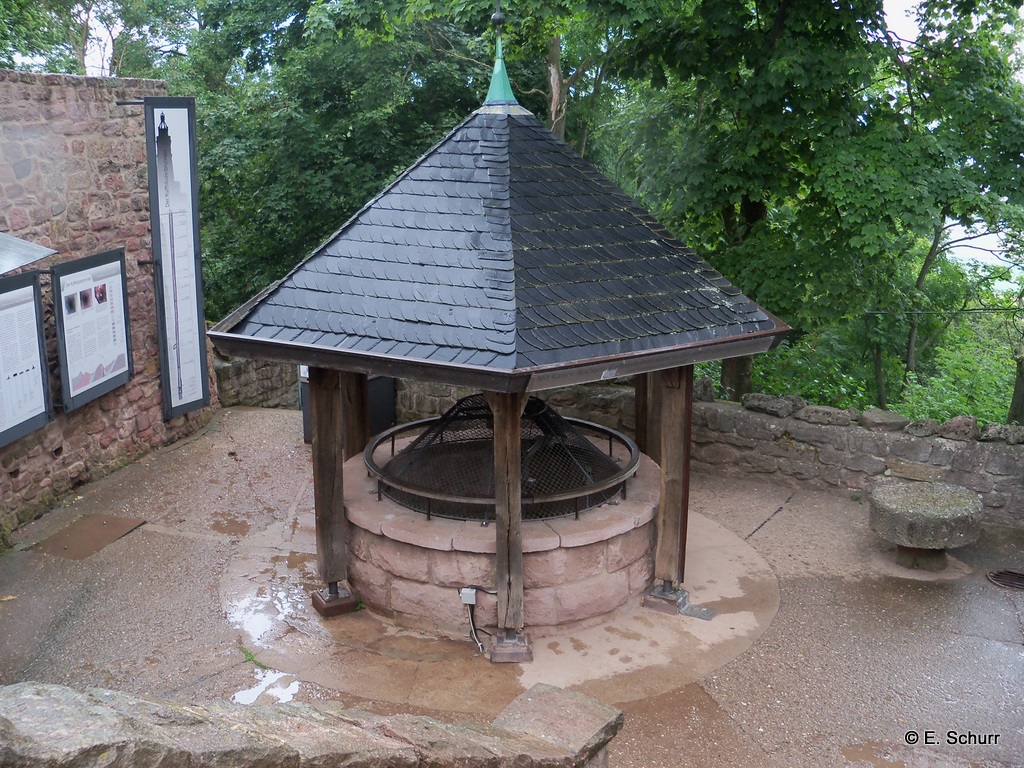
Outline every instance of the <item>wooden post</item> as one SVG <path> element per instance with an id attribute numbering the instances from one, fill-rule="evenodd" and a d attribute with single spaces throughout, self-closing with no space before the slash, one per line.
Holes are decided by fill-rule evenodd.
<path id="1" fill-rule="evenodd" d="M 648 375 L 647 388 L 647 419 L 646 434 L 648 446 L 645 452 L 652 460 L 660 465 L 662 460 L 662 450 L 661 445 L 663 426 L 661 385 L 663 370 Z"/>
<path id="2" fill-rule="evenodd" d="M 494 473 L 496 552 L 495 571 L 495 587 L 497 594 L 497 612 L 498 632 L 492 644 L 491 655 L 492 662 L 532 660 L 532 654 L 523 632 L 524 579 L 523 574 L 520 418 L 526 401 L 525 394 L 485 392 L 485 396 L 492 411 L 494 424 Z"/>
<path id="3" fill-rule="evenodd" d="M 649 455 L 649 437 L 648 426 L 650 381 L 652 374 L 636 374 L 633 379 L 634 389 L 634 402 L 635 442 L 642 453 Z"/>
<path id="4" fill-rule="evenodd" d="M 684 578 L 688 509 L 690 444 L 691 433 L 693 385 L 693 367 L 687 366 L 663 371 L 658 378 L 657 396 L 661 403 L 661 497 L 658 515 L 658 536 L 655 561 L 655 579 L 668 584 L 681 584 Z"/>
<path id="5" fill-rule="evenodd" d="M 311 367 L 309 373 L 310 407 L 316 539 L 318 568 L 321 580 L 327 585 L 327 595 L 318 590 L 312 597 L 313 605 L 320 614 L 326 617 L 354 610 L 357 605 L 355 598 L 339 587 L 339 583 L 347 578 L 346 522 L 344 509 L 342 403 L 339 371 Z"/>
<path id="6" fill-rule="evenodd" d="M 343 451 L 345 460 L 362 453 L 369 441 L 369 407 L 368 378 L 366 374 L 350 372 L 339 372 L 342 405 L 341 424 L 343 431 Z"/>

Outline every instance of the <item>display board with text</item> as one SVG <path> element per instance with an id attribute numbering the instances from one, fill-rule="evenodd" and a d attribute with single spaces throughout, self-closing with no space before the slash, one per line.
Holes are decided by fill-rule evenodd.
<path id="1" fill-rule="evenodd" d="M 0 448 L 47 424 L 52 418 L 48 371 L 46 361 L 40 294 L 39 272 L 32 271 L 0 279 L 0 324 L 4 337 L 0 349 Z"/>
<path id="2" fill-rule="evenodd" d="M 71 411 L 126 383 L 133 375 L 124 248 L 55 265 L 52 269 L 54 305 L 64 410 Z"/>

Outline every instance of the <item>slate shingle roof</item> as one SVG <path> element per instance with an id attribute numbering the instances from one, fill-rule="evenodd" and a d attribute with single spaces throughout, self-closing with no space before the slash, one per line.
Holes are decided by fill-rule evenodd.
<path id="1" fill-rule="evenodd" d="M 556 138 L 533 115 L 515 104 L 480 108 L 364 208 L 288 277 L 213 330 L 213 340 L 266 340 L 264 352 L 291 347 L 365 358 L 368 369 L 379 356 L 427 367 L 467 366 L 503 375 L 619 357 L 784 333 L 787 328 L 758 307 L 587 162 Z M 727 346 L 701 359 L 730 356 Z M 353 367 L 351 358 L 336 367 Z"/>

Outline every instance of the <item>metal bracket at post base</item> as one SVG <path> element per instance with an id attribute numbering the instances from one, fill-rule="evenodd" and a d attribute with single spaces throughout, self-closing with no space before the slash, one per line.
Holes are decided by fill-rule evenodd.
<path id="1" fill-rule="evenodd" d="M 651 588 L 644 596 L 641 603 L 644 607 L 661 612 L 676 615 L 682 615 L 709 621 L 717 615 L 717 609 L 696 605 L 689 602 L 688 592 L 681 588 L 673 588 L 670 582 L 663 582 L 662 584 Z"/>
<path id="2" fill-rule="evenodd" d="M 533 662 L 532 649 L 526 636 L 522 630 L 506 629 L 498 629 L 491 642 L 490 659 L 491 663 L 512 663 Z"/>
<path id="3" fill-rule="evenodd" d="M 337 582 L 331 582 L 326 589 L 318 590 L 312 593 L 311 600 L 313 607 L 322 617 L 327 618 L 352 612 L 358 610 L 359 602 L 357 598 L 345 589 L 338 586 Z"/>

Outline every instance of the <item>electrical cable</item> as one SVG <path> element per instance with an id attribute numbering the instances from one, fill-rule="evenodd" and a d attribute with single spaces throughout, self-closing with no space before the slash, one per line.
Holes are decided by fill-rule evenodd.
<path id="1" fill-rule="evenodd" d="M 483 630 L 478 630 L 475 624 L 475 602 L 473 603 L 464 603 L 468 610 L 470 629 L 470 638 L 476 645 L 481 654 L 485 653 L 484 645 L 479 638 L 479 633 L 485 634 L 490 636 L 490 634 Z M 495 595 L 498 593 L 487 590 L 475 585 L 469 585 L 461 588 L 457 588 L 457 592 L 461 595 L 463 589 L 470 589 L 477 590 L 491 595 Z"/>
<path id="2" fill-rule="evenodd" d="M 475 605 L 469 605 L 470 636 L 477 646 L 479 653 L 484 654 L 484 647 L 477 634 L 477 630 L 475 626 L 474 616 L 475 610 Z"/>

